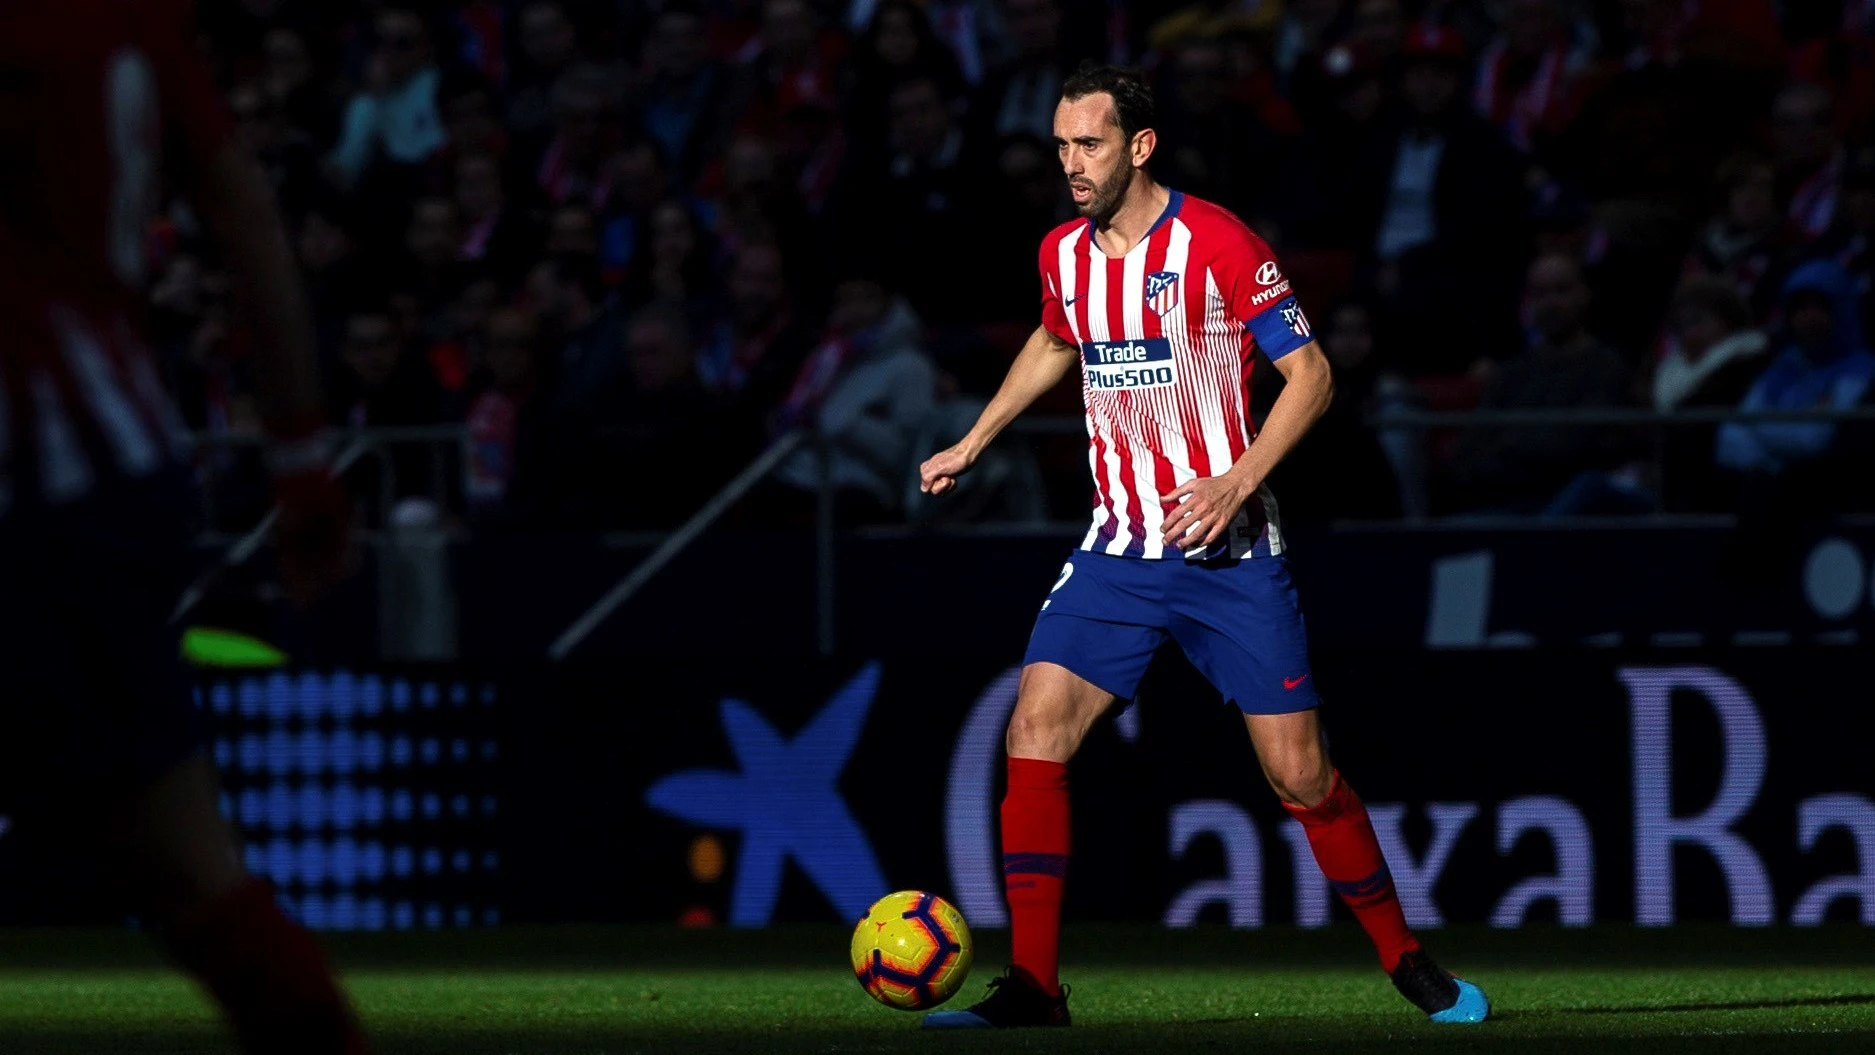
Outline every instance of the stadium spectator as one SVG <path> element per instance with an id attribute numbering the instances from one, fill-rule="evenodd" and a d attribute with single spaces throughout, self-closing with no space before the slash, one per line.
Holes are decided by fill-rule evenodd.
<path id="1" fill-rule="evenodd" d="M 1657 411 L 1736 406 L 1764 366 L 1769 343 L 1766 335 L 1753 327 L 1750 305 L 1731 283 L 1713 276 L 1694 276 L 1683 281 L 1672 300 L 1668 343 L 1653 372 L 1650 401 Z M 1675 426 L 1666 436 L 1660 485 L 1667 509 L 1715 511 L 1726 509 L 1730 500 L 1725 482 L 1715 467 L 1712 451 L 1718 429 L 1713 425 Z"/>
<path id="2" fill-rule="evenodd" d="M 1275 172 L 1268 159 L 1281 156 L 1285 145 L 1278 133 L 1230 96 L 1228 57 L 1222 40 L 1201 37 L 1178 45 L 1168 57 L 1169 90 L 1159 93 L 1173 102 L 1160 122 L 1162 145 L 1154 160 L 1158 175 L 1170 186 L 1220 204 L 1245 217 L 1258 215 L 1268 198 L 1269 179 Z"/>
<path id="3" fill-rule="evenodd" d="M 539 375 L 537 364 L 538 327 L 530 312 L 516 308 L 499 308 L 489 314 L 484 325 L 481 371 L 476 383 L 480 389 L 469 405 L 466 421 L 469 443 L 465 469 L 464 493 L 472 514 L 486 516 L 502 513 L 515 476 L 525 433 L 533 428 Z"/>
<path id="4" fill-rule="evenodd" d="M 1008 60 L 991 71 L 977 89 L 971 108 L 975 124 L 973 135 L 980 140 L 1018 134 L 1052 140 L 1054 110 L 1059 100 L 1065 60 L 1061 45 L 1062 15 L 1060 0 L 1004 0 L 1005 15 L 1014 51 Z"/>
<path id="5" fill-rule="evenodd" d="M 1479 58 L 1473 97 L 1474 108 L 1495 126 L 1510 144 L 1527 153 L 1538 153 L 1569 116 L 1578 82 L 1591 61 L 1585 31 L 1569 21 L 1561 0 L 1512 0 L 1503 6 L 1503 25 Z"/>
<path id="6" fill-rule="evenodd" d="M 819 432 L 831 446 L 827 462 L 831 482 L 852 514 L 868 519 L 882 518 L 902 509 L 916 463 L 925 448 L 918 446 L 938 408 L 937 373 L 924 349 L 922 324 L 908 302 L 867 276 L 844 279 L 836 289 L 825 340 L 810 354 L 779 409 L 777 431 L 806 428 Z M 803 449 L 784 462 L 777 477 L 809 494 L 821 487 L 822 475 L 820 452 Z"/>
<path id="7" fill-rule="evenodd" d="M 1815 237 L 1828 229 L 1834 218 L 1839 180 L 1845 163 L 1845 151 L 1833 125 L 1833 102 L 1827 88 L 1811 82 L 1795 82 L 1779 93 L 1772 107 L 1773 140 L 1777 153 L 1778 175 L 1791 222 L 1805 237 Z"/>
<path id="8" fill-rule="evenodd" d="M 942 244 L 967 244 L 980 233 L 983 216 L 977 190 L 979 171 L 968 151 L 965 136 L 937 82 L 920 76 L 903 82 L 893 91 L 888 102 L 890 129 L 886 155 L 879 164 L 856 163 L 847 192 L 847 229 L 865 237 L 867 218 L 890 218 L 894 241 L 905 246 L 932 247 Z M 883 277 L 895 288 L 905 290 L 920 315 L 935 326 L 980 319 L 983 299 L 955 288 L 955 260 L 943 252 L 912 252 L 887 254 Z"/>
<path id="9" fill-rule="evenodd" d="M 615 190 L 611 174 L 604 165 L 618 139 L 620 96 L 614 79 L 600 66 L 584 65 L 569 70 L 553 85 L 553 133 L 539 153 L 533 167 L 535 187 L 548 203 L 555 205 L 576 201 L 602 210 Z"/>
<path id="10" fill-rule="evenodd" d="M 1322 336 L 1322 345 L 1334 369 L 1335 389 L 1329 409 L 1278 468 L 1271 484 L 1280 504 L 1285 533 L 1305 534 L 1338 519 L 1397 519 L 1403 508 L 1398 477 L 1379 438 L 1365 420 L 1381 408 L 1383 390 L 1398 381 L 1383 377 L 1377 357 L 1372 312 L 1356 301 L 1336 307 Z"/>
<path id="11" fill-rule="evenodd" d="M 1783 311 L 1789 344 L 1752 383 L 1739 407 L 1743 410 L 1847 409 L 1860 403 L 1875 377 L 1875 359 L 1865 343 L 1852 280 L 1839 264 L 1828 260 L 1814 260 L 1797 268 L 1785 285 Z M 1717 445 L 1718 464 L 1741 474 L 1780 475 L 1827 456 L 1839 432 L 1834 422 L 1786 421 L 1782 422 L 1731 422 L 1720 427 Z"/>
<path id="12" fill-rule="evenodd" d="M 585 474 L 631 486 L 611 486 L 592 496 L 592 488 L 582 488 L 601 525 L 662 528 L 674 526 L 695 513 L 750 454 L 744 437 L 755 434 L 755 424 L 726 415 L 698 380 L 693 333 L 686 309 L 680 304 L 656 302 L 636 312 L 624 333 L 628 388 L 609 406 Z"/>
<path id="13" fill-rule="evenodd" d="M 1759 316 L 1771 309 L 1780 272 L 1791 249 L 1787 222 L 1777 203 L 1774 168 L 1768 159 L 1745 153 L 1728 160 L 1716 173 L 1718 211 L 1708 222 L 1686 260 L 1684 271 L 1686 275 L 1707 275 L 1721 278 L 1733 285 Z"/>
<path id="14" fill-rule="evenodd" d="M 1522 354 L 1495 368 L 1478 404 L 1484 410 L 1609 408 L 1628 404 L 1631 391 L 1630 372 L 1623 358 L 1585 329 L 1590 297 L 1579 262 L 1567 257 L 1547 254 L 1530 265 L 1526 297 L 1534 340 Z M 1581 473 L 1613 467 L 1625 444 L 1619 431 L 1602 427 L 1479 425 L 1465 429 L 1452 469 L 1460 507 L 1480 511 L 1520 513 L 1542 512 Z"/>
<path id="15" fill-rule="evenodd" d="M 457 160 L 453 175 L 453 197 L 462 227 L 461 240 L 455 252 L 461 260 L 484 263 L 493 274 L 508 282 L 515 281 L 525 269 L 533 240 L 519 211 L 511 207 L 505 188 L 501 163 L 495 155 L 484 153 L 462 154 Z"/>
<path id="16" fill-rule="evenodd" d="M 756 421 L 777 405 L 792 382 L 814 340 L 790 293 L 785 256 L 775 244 L 750 244 L 733 256 L 726 278 L 726 308 L 706 332 L 698 357 L 698 371 L 704 386 Z"/>
<path id="17" fill-rule="evenodd" d="M 334 173 L 345 185 L 357 185 L 369 165 L 379 161 L 406 166 L 420 165 L 445 143 L 437 96 L 440 74 L 434 63 L 428 29 L 421 17 L 409 9 L 387 8 L 380 12 L 375 23 L 375 46 L 367 62 L 364 88 L 352 97 L 345 113 L 340 138 L 329 158 Z"/>
<path id="18" fill-rule="evenodd" d="M 577 30 L 560 0 L 532 0 L 522 7 L 516 20 L 519 45 L 509 87 L 506 125 L 515 136 L 528 139 L 545 136 L 553 121 L 553 87 L 578 59 Z"/>
<path id="19" fill-rule="evenodd" d="M 1367 233 L 1370 280 L 1394 332 L 1430 335 L 1405 351 L 1412 360 L 1397 365 L 1411 373 L 1458 373 L 1492 351 L 1509 325 L 1503 313 L 1515 295 L 1502 262 L 1521 258 L 1526 239 L 1521 227 L 1525 212 L 1522 159 L 1462 102 L 1460 81 L 1465 59 L 1464 43 L 1453 30 L 1422 25 L 1404 43 L 1404 117 L 1370 144 L 1354 167 L 1357 231 Z M 1384 8 L 1389 0 L 1371 0 L 1362 7 Z"/>
<path id="20" fill-rule="evenodd" d="M 695 316 L 703 312 L 716 291 L 717 262 L 712 239 L 702 227 L 694 209 L 684 201 L 670 198 L 653 208 L 649 218 L 647 244 L 626 278 L 621 292 L 628 307 L 659 299 L 686 304 Z"/>
<path id="21" fill-rule="evenodd" d="M 728 125 L 723 109 L 731 89 L 729 72 L 708 53 L 702 16 L 696 8 L 682 4 L 666 4 L 654 18 L 643 56 L 644 70 L 635 94 L 635 111 L 645 130 L 682 176 L 693 177 L 708 159 L 719 154 Z"/>
<path id="22" fill-rule="evenodd" d="M 847 115 L 853 126 L 870 136 L 882 134 L 888 129 L 886 106 L 895 88 L 917 78 L 931 81 L 945 100 L 961 100 L 967 87 L 957 60 L 934 29 L 923 6 L 908 0 L 884 0 L 876 5 L 870 22 L 855 41 Z M 883 142 L 862 141 L 858 145 L 861 150 L 883 149 Z"/>

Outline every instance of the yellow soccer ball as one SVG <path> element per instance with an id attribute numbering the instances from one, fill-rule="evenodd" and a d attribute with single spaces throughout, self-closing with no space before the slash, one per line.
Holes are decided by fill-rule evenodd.
<path id="1" fill-rule="evenodd" d="M 965 921 L 955 907 L 940 897 L 923 891 L 901 891 L 887 895 L 874 903 L 857 926 L 850 946 L 854 973 L 865 991 L 887 1006 L 905 1010 L 923 1010 L 944 1003 L 963 986 L 972 964 L 972 943 Z"/>

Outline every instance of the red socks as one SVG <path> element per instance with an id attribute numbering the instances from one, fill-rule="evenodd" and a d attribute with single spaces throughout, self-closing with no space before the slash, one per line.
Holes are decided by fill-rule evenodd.
<path id="1" fill-rule="evenodd" d="M 1014 967 L 1050 995 L 1059 994 L 1058 949 L 1062 900 L 1070 837 L 1070 819 L 1066 764 L 1036 759 L 1009 757 L 1007 791 L 1001 807 L 1006 895 L 1009 907 Z"/>
<path id="2" fill-rule="evenodd" d="M 1385 970 L 1391 972 L 1403 954 L 1421 948 L 1405 922 L 1392 879 L 1362 801 L 1337 773 L 1332 775 L 1329 796 L 1311 809 L 1284 804 L 1303 825 L 1320 870 L 1351 910 L 1374 944 Z"/>
<path id="3" fill-rule="evenodd" d="M 244 1050 L 272 1055 L 367 1055 L 366 1043 L 321 948 L 311 934 L 285 916 L 274 902 L 272 887 L 255 879 L 187 914 L 164 934 L 168 948 L 184 968 L 197 977 L 223 1008 Z"/>

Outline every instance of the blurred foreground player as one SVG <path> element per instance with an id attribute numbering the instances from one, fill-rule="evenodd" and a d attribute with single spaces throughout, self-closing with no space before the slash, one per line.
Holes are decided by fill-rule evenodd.
<path id="1" fill-rule="evenodd" d="M 932 1012 L 926 1029 L 1068 1025 L 1067 990 L 1057 979 L 1058 932 L 1070 834 L 1067 764 L 1095 722 L 1133 694 L 1154 653 L 1168 638 L 1242 712 L 1265 777 L 1305 830 L 1320 869 L 1363 925 L 1398 991 L 1438 1023 L 1479 1023 L 1490 1010 L 1482 991 L 1437 967 L 1408 928 L 1365 806 L 1329 761 L 1318 722 L 1303 622 L 1285 561 L 1277 505 L 1263 482 L 1331 402 L 1331 370 L 1268 246 L 1227 210 L 1158 185 L 1145 169 L 1156 147 L 1152 96 L 1138 73 L 1092 66 L 1068 79 L 1054 119 L 1057 148 L 1080 216 L 1047 235 L 1041 246 L 1042 320 L 969 435 L 922 466 L 922 488 L 946 493 L 1000 431 L 1080 362 L 1097 499 L 1091 529 L 1058 578 L 1034 628 L 1007 732 L 1008 790 L 1000 811 L 1014 963 L 987 998 L 967 1010 Z M 1260 352 L 1287 381 L 1259 434 L 1250 416 L 1252 374 Z"/>
<path id="2" fill-rule="evenodd" d="M 309 597 L 339 572 L 347 523 L 343 496 L 326 470 L 310 327 L 278 214 L 258 167 L 233 144 L 193 46 L 186 9 L 175 0 L 61 0 L 0 5 L 0 627 L 0 672 L 7 680 L 0 709 L 0 790 L 6 811 L 108 856 L 136 913 L 221 1006 L 248 1052 L 362 1054 L 367 1046 L 319 946 L 277 908 L 269 886 L 245 873 L 218 800 L 169 622 L 188 571 L 190 493 L 179 417 L 161 388 L 137 319 L 152 209 L 165 183 L 189 194 L 249 298 L 264 413 L 273 432 L 283 578 L 292 593 Z"/>

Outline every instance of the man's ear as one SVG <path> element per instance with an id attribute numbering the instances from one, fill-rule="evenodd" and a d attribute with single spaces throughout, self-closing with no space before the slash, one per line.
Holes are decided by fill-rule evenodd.
<path id="1" fill-rule="evenodd" d="M 1135 168 L 1145 166 L 1156 147 L 1156 131 L 1149 128 L 1136 133 L 1131 144 L 1131 162 Z"/>

